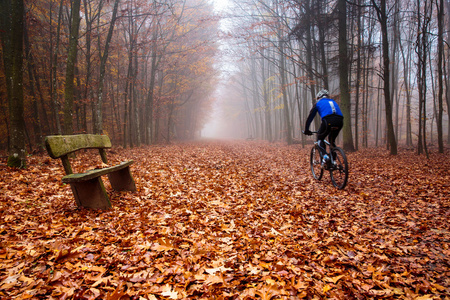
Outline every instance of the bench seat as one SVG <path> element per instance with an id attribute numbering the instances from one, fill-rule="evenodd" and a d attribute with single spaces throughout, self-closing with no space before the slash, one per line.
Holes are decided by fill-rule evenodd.
<path id="1" fill-rule="evenodd" d="M 129 166 L 133 163 L 133 159 L 129 161 L 123 162 L 117 165 L 109 167 L 99 169 L 95 169 L 89 170 L 84 173 L 80 173 L 72 174 L 67 175 L 62 178 L 62 182 L 67 183 L 79 182 L 88 180 L 111 173 L 116 171 L 121 170 Z"/>
<path id="2" fill-rule="evenodd" d="M 84 149 L 98 149 L 101 159 L 104 164 L 108 164 L 105 150 L 112 147 L 109 137 L 104 135 L 80 134 L 81 135 L 47 136 L 45 142 L 47 151 L 52 158 L 60 158 L 66 174 L 61 181 L 70 185 L 76 202 L 79 207 L 107 209 L 111 207 L 111 203 L 107 194 L 101 177 L 107 175 L 113 189 L 117 191 L 136 191 L 135 183 L 130 170 L 130 166 L 133 162 L 133 160 L 126 161 L 114 166 L 103 168 L 89 170 L 83 173 L 73 173 L 69 158 L 72 153 Z"/>

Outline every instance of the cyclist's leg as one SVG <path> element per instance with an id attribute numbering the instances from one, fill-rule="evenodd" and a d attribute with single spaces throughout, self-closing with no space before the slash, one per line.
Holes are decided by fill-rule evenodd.
<path id="1" fill-rule="evenodd" d="M 339 116 L 335 115 L 337 116 L 332 116 L 332 117 L 328 119 L 328 126 L 330 127 L 329 140 L 330 144 L 332 147 L 336 147 L 335 141 L 343 126 L 343 117 Z"/>
<path id="2" fill-rule="evenodd" d="M 326 120 L 322 118 L 322 122 L 320 127 L 318 131 L 317 138 L 318 144 L 319 144 L 322 155 L 323 156 L 326 152 L 326 145 L 324 141 L 324 139 L 328 136 L 329 132 Z"/>
<path id="3" fill-rule="evenodd" d="M 336 147 L 335 141 L 341 130 L 343 126 L 343 117 L 339 116 L 332 116 L 328 121 L 328 125 L 331 129 L 329 136 L 329 141 L 332 148 Z M 336 158 L 334 152 L 333 154 L 333 160 L 337 159 Z"/>

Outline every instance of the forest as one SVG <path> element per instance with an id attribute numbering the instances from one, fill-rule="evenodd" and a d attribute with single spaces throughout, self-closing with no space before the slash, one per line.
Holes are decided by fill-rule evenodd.
<path id="1" fill-rule="evenodd" d="M 21 66 L 16 70 L 13 57 L 16 52 L 14 39 L 19 31 L 14 27 L 15 19 L 12 13 L 18 4 L 14 1 L 2 1 L 2 35 L 1 114 L 9 117 L 3 118 L 1 126 L 1 148 L 16 148 L 17 140 L 29 146 L 28 151 L 41 148 L 44 136 L 54 134 L 97 133 L 110 135 L 115 143 L 127 147 L 162 142 L 168 143 L 173 139 L 191 139 L 198 136 L 212 102 L 211 95 L 217 78 L 213 59 L 217 51 L 218 18 L 214 15 L 212 4 L 204 1 L 175 1 L 171 2 L 145 1 L 102 1 L 26 1 L 23 5 L 23 37 Z M 12 87 L 18 80 L 7 80 L 21 76 L 20 93 Z"/>
<path id="2" fill-rule="evenodd" d="M 343 107 L 345 118 L 342 143 L 347 150 L 366 148 L 372 146 L 387 146 L 394 155 L 398 145 L 416 149 L 418 153 L 427 152 L 427 144 L 438 145 L 442 153 L 444 139 L 448 142 L 448 85 L 447 46 L 449 21 L 447 17 L 448 1 L 319 1 L 239 1 L 230 17 L 237 15 L 234 28 L 245 28 L 243 32 L 235 30 L 229 32 L 236 43 L 230 49 L 242 56 L 231 79 L 230 89 L 234 91 L 232 105 L 228 99 L 223 101 L 230 115 L 242 115 L 240 126 L 247 128 L 246 135 L 271 141 L 284 139 L 288 144 L 300 140 L 304 143 L 305 139 L 301 132 L 305 119 L 315 100 L 315 93 L 324 88 L 328 89 Z"/>
<path id="3" fill-rule="evenodd" d="M 109 0 L 0 0 L 0 299 L 237 299 L 311 299 L 448 299 L 450 295 L 450 162 L 449 155 L 450 47 L 450 0 Z M 329 171 L 319 181 L 313 178 L 310 168 L 310 150 L 314 139 L 301 133 L 318 90 L 327 88 L 344 112 L 345 122 L 337 144 L 346 150 L 350 174 L 344 190 L 333 187 Z M 126 160 L 128 176 L 134 178 L 136 190 L 118 191 L 111 180 L 93 179 L 111 203 L 106 209 L 89 209 L 79 204 L 74 186 L 63 181 L 64 173 L 78 176 L 105 171 Z M 86 149 L 55 160 L 43 149 L 46 135 L 98 134 L 95 138 L 112 141 L 112 149 Z M 91 197 L 88 184 L 86 198 Z"/>
<path id="4" fill-rule="evenodd" d="M 428 145 L 437 145 L 440 153 L 449 141 L 449 88 L 448 44 L 450 24 L 448 16 L 449 1 L 439 0 L 301 0 L 282 1 L 272 0 L 220 1 L 212 2 L 201 0 L 143 1 L 138 0 L 92 1 L 5 0 L 1 2 L 1 25 L 0 112 L 3 116 L 0 126 L 0 147 L 24 160 L 25 153 L 41 150 L 44 136 L 56 134 L 97 133 L 110 135 L 115 144 L 130 147 L 194 139 L 202 136 L 202 131 L 208 131 L 216 137 L 246 138 L 293 143 L 306 143 L 301 129 L 318 90 L 326 87 L 343 108 L 345 120 L 341 143 L 347 151 L 374 146 L 384 146 L 396 155 L 398 144 L 428 155 Z"/>

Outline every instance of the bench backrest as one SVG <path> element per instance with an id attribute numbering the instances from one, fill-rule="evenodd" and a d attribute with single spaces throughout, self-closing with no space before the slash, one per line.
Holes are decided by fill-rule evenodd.
<path id="1" fill-rule="evenodd" d="M 49 156 L 55 159 L 59 157 L 62 161 L 66 174 L 72 174 L 72 171 L 68 157 L 68 154 L 72 153 L 79 150 L 86 149 L 99 149 L 100 154 L 103 162 L 107 163 L 106 153 L 103 149 L 112 147 L 111 142 L 108 136 L 104 135 L 84 134 L 80 134 L 78 135 L 63 135 L 47 136 L 45 140 L 45 145 Z"/>

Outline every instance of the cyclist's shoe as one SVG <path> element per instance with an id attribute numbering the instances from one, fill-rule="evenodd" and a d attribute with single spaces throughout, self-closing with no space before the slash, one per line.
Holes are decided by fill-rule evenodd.
<path id="1" fill-rule="evenodd" d="M 329 159 L 328 155 L 325 154 L 323 157 L 322 162 L 321 164 L 323 168 L 328 169 Z"/>

